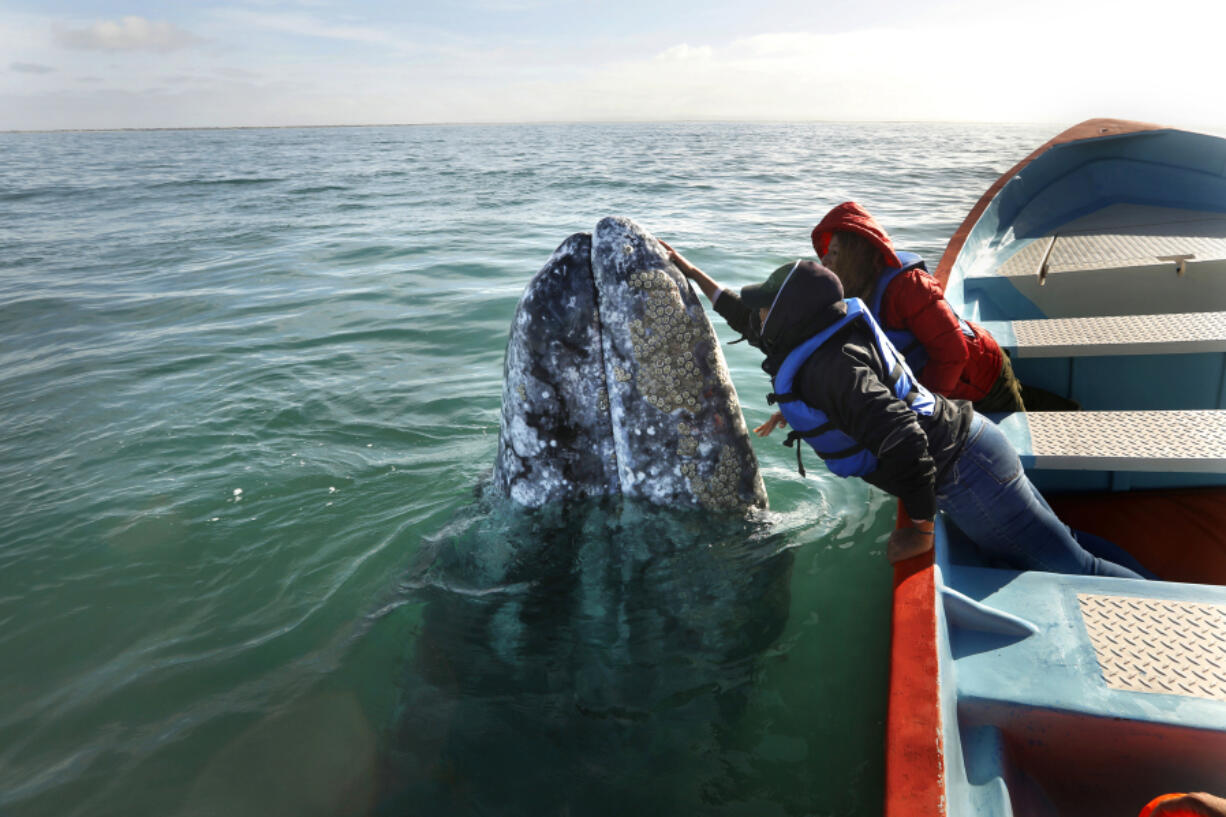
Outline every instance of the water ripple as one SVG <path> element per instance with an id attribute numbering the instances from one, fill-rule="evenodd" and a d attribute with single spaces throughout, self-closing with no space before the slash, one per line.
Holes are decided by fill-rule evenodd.
<path id="1" fill-rule="evenodd" d="M 390 813 L 407 801 L 421 814 L 482 813 L 489 768 L 558 770 L 593 787 L 592 814 L 665 769 L 674 789 L 655 789 L 632 809 L 644 813 L 876 813 L 890 576 L 882 555 L 894 504 L 861 483 L 796 474 L 791 450 L 755 441 L 773 509 L 692 549 L 664 545 L 693 537 L 692 520 L 639 515 L 620 529 L 594 511 L 580 536 L 537 530 L 475 498 L 497 448 L 503 347 L 521 289 L 564 238 L 611 214 L 631 216 L 734 287 L 811 250 L 807 231 L 827 208 L 852 197 L 876 212 L 901 245 L 934 259 L 982 188 L 1049 134 L 1024 127 L 686 124 L 308 129 L 0 135 L 0 576 L 0 809 L 27 814 L 194 813 L 281 780 L 315 778 L 321 804 L 355 780 Z M 766 419 L 766 383 L 751 349 L 730 345 L 725 352 L 751 425 Z M 786 608 L 763 612 L 763 591 L 787 562 Z M 277 759 L 317 745 L 315 774 L 286 771 Z M 567 807 L 541 784 L 535 814 Z M 616 564 L 628 579 L 601 579 Z"/>

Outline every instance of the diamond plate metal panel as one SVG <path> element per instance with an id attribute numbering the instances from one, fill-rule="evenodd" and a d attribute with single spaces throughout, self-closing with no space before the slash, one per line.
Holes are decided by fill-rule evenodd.
<path id="1" fill-rule="evenodd" d="M 1053 236 L 1046 236 L 1033 241 L 1017 252 L 996 270 L 994 274 L 1009 277 L 1037 276 L 1042 265 L 1054 240 Z"/>
<path id="2" fill-rule="evenodd" d="M 1154 599 L 1079 593 L 1078 600 L 1083 620 L 1106 684 L 1110 689 L 1189 696 L 1226 702 L 1226 606 Z"/>
<path id="3" fill-rule="evenodd" d="M 1063 468 L 1085 468 L 1105 470 L 1226 472 L 1226 411 L 1219 410 L 1177 411 L 1035 412 L 1026 414 L 1036 467 Z"/>
<path id="4" fill-rule="evenodd" d="M 1203 211 L 1119 204 L 1107 207 L 1064 226 L 1054 235 L 1041 237 L 1029 243 L 990 274 L 1008 277 L 1037 276 L 1046 260 L 1048 274 L 1170 264 L 1174 269 L 1174 262 L 1164 260 L 1172 256 L 1191 256 L 1189 263 L 1193 264 L 1226 259 L 1226 218 L 1222 214 Z"/>
<path id="5" fill-rule="evenodd" d="M 1019 357 L 1096 354 L 1100 355 L 1169 352 L 1226 352 L 1226 311 L 1151 315 L 1131 315 L 1014 321 L 1013 325 Z"/>
<path id="6" fill-rule="evenodd" d="M 1089 235 L 1059 236 L 1049 256 L 1048 271 L 1054 273 L 1158 264 L 1164 257 L 1188 255 L 1194 261 L 1218 260 L 1226 258 L 1226 220 L 1207 221 L 1134 228 L 1151 232 L 1132 234 L 1109 233 Z M 1209 233 L 1220 233 L 1222 237 L 1191 234 L 1192 229 Z"/>

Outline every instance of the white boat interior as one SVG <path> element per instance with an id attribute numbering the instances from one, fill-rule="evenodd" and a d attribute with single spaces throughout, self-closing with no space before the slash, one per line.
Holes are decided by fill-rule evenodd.
<path id="1" fill-rule="evenodd" d="M 1226 311 L 1039 319 L 1010 321 L 982 321 L 983 325 L 1014 358 L 1156 354 L 1182 354 L 1204 352 L 1226 352 Z"/>
<path id="2" fill-rule="evenodd" d="M 988 300 L 999 300 L 998 287 L 1013 287 L 1049 318 L 1091 315 L 1127 315 L 1184 312 L 1194 303 L 1197 310 L 1218 311 L 1226 309 L 1226 213 L 1132 204 L 1111 204 L 1035 237 L 1011 237 L 1017 248 L 1000 264 L 993 262 L 967 271 L 964 282 L 969 300 L 975 300 L 974 290 L 981 290 Z"/>
<path id="3" fill-rule="evenodd" d="M 1007 415 L 999 425 L 1017 446 L 1024 466 L 1043 469 L 1155 472 L 1226 473 L 1226 410 L 1171 410 L 1166 411 L 1022 412 Z"/>

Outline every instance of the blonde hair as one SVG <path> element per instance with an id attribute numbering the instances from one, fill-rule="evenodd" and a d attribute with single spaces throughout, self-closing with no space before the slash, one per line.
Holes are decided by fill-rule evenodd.
<path id="1" fill-rule="evenodd" d="M 833 234 L 838 239 L 837 268 L 832 268 L 842 283 L 845 298 L 857 297 L 867 302 L 871 296 L 879 275 L 885 265 L 878 247 L 866 238 L 854 233 L 838 231 Z"/>

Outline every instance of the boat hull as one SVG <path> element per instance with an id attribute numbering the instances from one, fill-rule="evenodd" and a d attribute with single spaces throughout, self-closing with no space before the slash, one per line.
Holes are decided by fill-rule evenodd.
<path id="1" fill-rule="evenodd" d="M 1226 791 L 1226 521 L 1226 458 L 1217 454 L 1215 433 L 1226 432 L 1226 333 L 1214 322 L 1226 314 L 1226 140 L 1142 123 L 1092 119 L 1059 135 L 1014 166 L 985 193 L 951 240 L 936 270 L 951 304 L 967 318 L 987 325 L 1009 353 L 1020 380 L 1080 402 L 1084 413 L 995 417 L 1021 454 L 1028 473 L 1064 521 L 1122 546 L 1163 579 L 1153 582 L 1006 570 L 986 564 L 957 528 L 938 516 L 935 551 L 896 566 L 887 749 L 886 815 L 1133 814 L 1165 791 Z M 1112 650 L 1135 640 L 1163 647 L 1120 659 Z M 1133 607 L 1149 610 L 1143 622 L 1112 629 Z"/>

